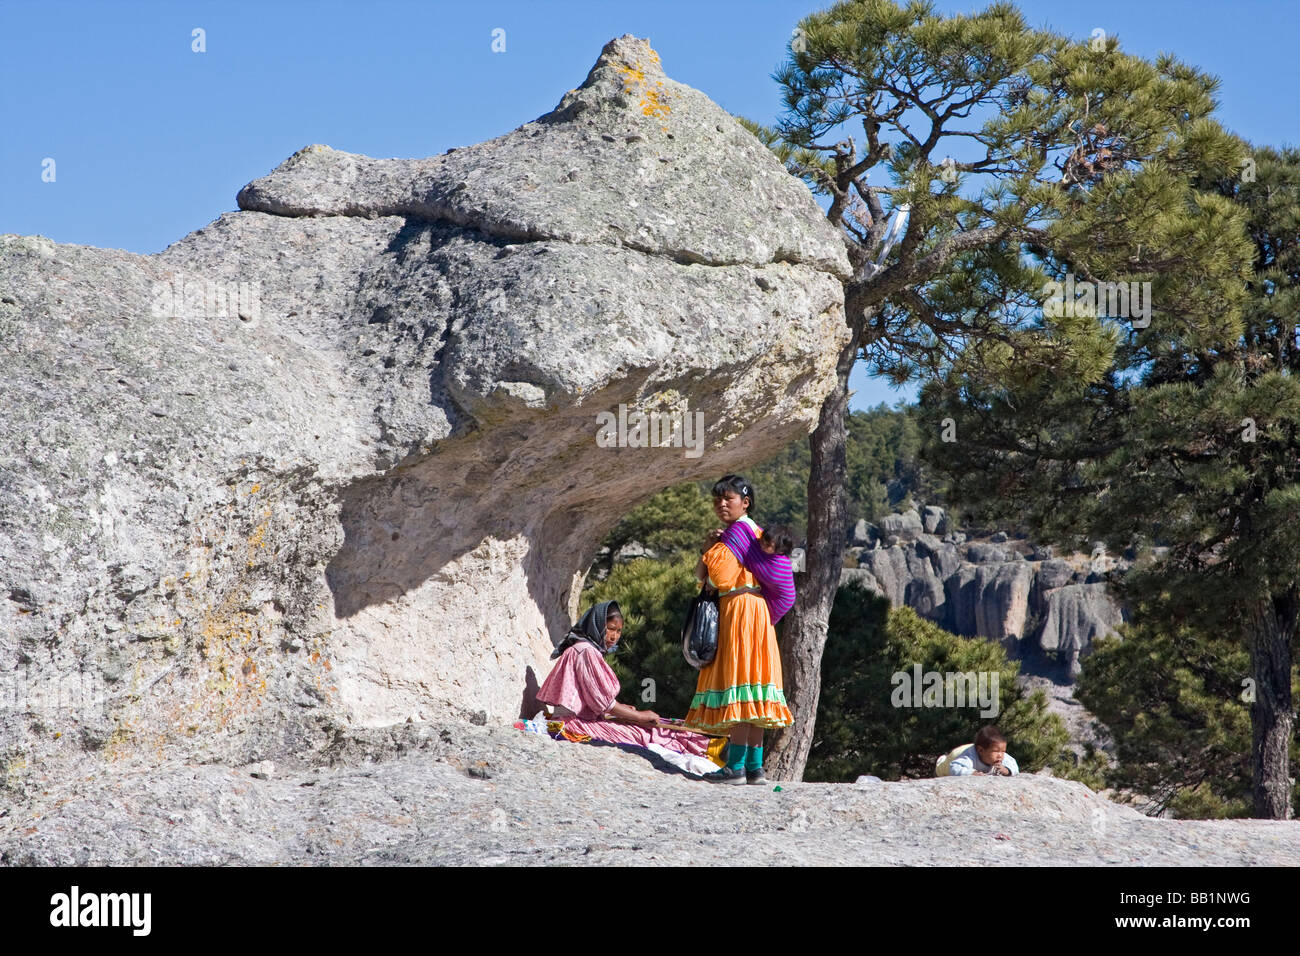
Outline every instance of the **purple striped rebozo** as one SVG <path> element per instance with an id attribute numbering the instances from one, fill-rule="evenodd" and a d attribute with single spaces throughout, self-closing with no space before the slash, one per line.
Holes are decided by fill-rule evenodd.
<path id="1" fill-rule="evenodd" d="M 774 624 L 793 606 L 795 599 L 792 565 L 789 556 L 767 553 L 761 548 L 753 523 L 743 519 L 732 523 L 724 533 L 722 540 L 745 568 L 758 580 L 769 608 L 770 617 Z"/>

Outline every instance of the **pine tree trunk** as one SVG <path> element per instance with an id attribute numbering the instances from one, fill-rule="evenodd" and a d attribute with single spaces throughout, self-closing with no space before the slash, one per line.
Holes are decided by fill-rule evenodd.
<path id="1" fill-rule="evenodd" d="M 801 780 L 811 749 L 820 694 L 821 662 L 827 635 L 828 620 L 840 581 L 846 530 L 846 420 L 849 374 L 857 357 L 857 330 L 837 362 L 838 383 L 822 404 L 818 425 L 811 437 L 811 468 L 808 486 L 808 516 L 806 569 L 797 589 L 796 602 L 783 623 L 781 651 L 785 693 L 795 724 L 776 734 L 770 746 L 766 769 L 778 780 Z"/>
<path id="2" fill-rule="evenodd" d="M 1252 621 L 1251 648 L 1256 697 L 1251 711 L 1253 732 L 1252 762 L 1254 817 L 1268 819 L 1290 819 L 1292 815 L 1292 788 L 1289 777 L 1289 748 L 1293 732 L 1293 707 L 1291 687 L 1294 638 L 1300 613 L 1300 595 L 1293 587 L 1287 594 L 1273 597 L 1258 608 Z"/>

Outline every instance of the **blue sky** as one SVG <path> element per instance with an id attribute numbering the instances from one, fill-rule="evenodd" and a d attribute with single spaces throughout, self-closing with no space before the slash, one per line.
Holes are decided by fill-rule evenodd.
<path id="1" fill-rule="evenodd" d="M 770 123 L 780 111 L 779 91 L 770 77 L 798 18 L 831 4 L 785 0 L 598 0 L 275 2 L 0 0 L 0 233 L 41 234 L 54 240 L 152 253 L 235 208 L 236 191 L 305 145 L 317 143 L 377 157 L 425 157 L 497 136 L 553 108 L 564 92 L 580 83 L 606 41 L 625 32 L 649 38 L 669 75 L 702 90 L 731 112 Z M 1253 143 L 1300 144 L 1300 63 L 1293 48 L 1300 37 L 1300 1 L 1098 0 L 1085 4 L 1024 0 L 1018 4 L 1030 23 L 1086 39 L 1097 27 L 1119 37 L 1123 50 L 1149 57 L 1165 50 L 1222 78 L 1220 120 Z M 858 370 L 854 408 L 913 398 L 913 389 L 898 391 Z M 974 12 L 988 4 L 939 1 L 942 12 Z M 205 30 L 206 53 L 191 51 L 193 28 Z M 494 28 L 505 29 L 506 52 L 490 50 Z M 56 160 L 56 182 L 42 182 L 42 161 Z"/>

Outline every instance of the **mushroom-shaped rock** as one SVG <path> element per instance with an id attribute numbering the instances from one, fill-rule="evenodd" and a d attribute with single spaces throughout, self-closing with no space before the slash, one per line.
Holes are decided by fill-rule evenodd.
<path id="1" fill-rule="evenodd" d="M 764 458 L 812 429 L 848 333 L 843 318 L 844 245 L 806 189 L 753 136 L 703 94 L 667 78 L 647 42 L 625 36 L 609 43 L 584 83 L 549 113 L 499 138 L 428 159 L 377 159 L 311 146 L 239 192 L 239 208 L 151 257 L 13 236 L 0 237 L 0 408 L 0 657 L 34 689 L 28 710 L 0 712 L 0 734 L 47 753 L 27 714 L 63 706 L 61 725 L 88 748 L 129 755 L 172 751 L 244 765 L 323 745 L 339 726 L 397 724 L 414 712 L 486 722 L 515 716 L 529 683 L 544 677 L 553 641 L 571 623 L 583 574 L 609 527 L 638 502 L 674 482 L 722 474 Z"/>

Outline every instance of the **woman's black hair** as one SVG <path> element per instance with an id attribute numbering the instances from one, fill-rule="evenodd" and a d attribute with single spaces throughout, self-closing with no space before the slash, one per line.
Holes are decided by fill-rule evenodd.
<path id="1" fill-rule="evenodd" d="M 749 499 L 747 514 L 753 516 L 755 505 L 754 492 L 752 486 L 744 477 L 733 474 L 729 474 L 724 476 L 713 485 L 712 494 L 714 498 L 721 498 L 728 492 L 732 492 L 738 495 Z"/>

